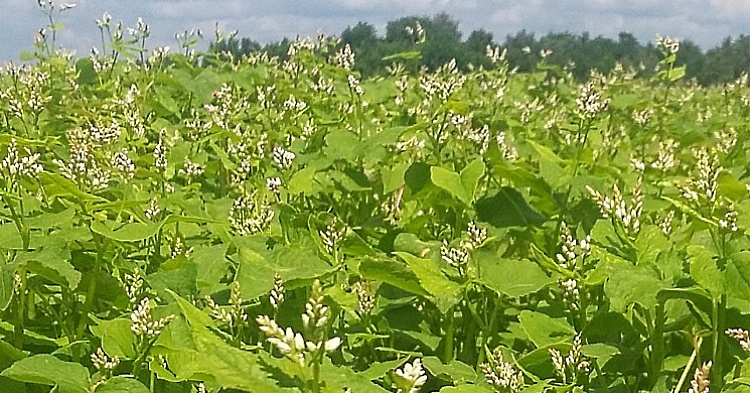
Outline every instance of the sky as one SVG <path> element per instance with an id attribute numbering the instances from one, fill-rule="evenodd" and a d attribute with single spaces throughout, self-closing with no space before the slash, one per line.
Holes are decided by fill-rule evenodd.
<path id="1" fill-rule="evenodd" d="M 113 22 L 122 21 L 124 27 L 134 27 L 139 16 L 150 26 L 151 36 L 146 47 L 168 46 L 176 49 L 175 33 L 200 28 L 204 34 L 203 48 L 207 48 L 217 26 L 222 32 L 238 31 L 238 37 L 247 37 L 262 43 L 277 41 L 285 37 L 315 36 L 319 30 L 328 35 L 336 35 L 360 21 L 371 23 L 382 32 L 388 22 L 404 16 L 431 16 L 444 11 L 457 20 L 465 38 L 472 31 L 481 28 L 493 33 L 496 42 L 502 43 L 506 36 L 524 29 L 539 36 L 551 32 L 588 32 L 593 36 L 601 35 L 616 38 L 619 32 L 630 32 L 641 42 L 652 41 L 657 34 L 691 40 L 705 50 L 719 44 L 724 38 L 750 34 L 750 0 L 424 0 L 109 0 L 53 0 L 58 7 L 66 2 L 77 6 L 54 15 L 56 21 L 65 24 L 58 37 L 58 44 L 80 56 L 87 55 L 93 46 L 101 47 L 99 32 L 95 19 L 101 19 L 104 12 L 111 14 Z M 0 36 L 0 62 L 18 59 L 20 53 L 31 49 L 36 31 L 49 23 L 35 0 L 0 0 L 5 15 Z"/>

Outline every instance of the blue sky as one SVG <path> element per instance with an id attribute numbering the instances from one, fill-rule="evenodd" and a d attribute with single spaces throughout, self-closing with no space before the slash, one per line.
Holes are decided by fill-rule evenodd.
<path id="1" fill-rule="evenodd" d="M 158 46 L 176 47 L 175 33 L 196 28 L 204 31 L 205 47 L 212 36 L 216 25 L 224 32 L 238 30 L 240 37 L 248 37 L 264 43 L 298 35 L 313 36 L 320 30 L 327 34 L 336 34 L 359 21 L 368 22 L 383 30 L 388 21 L 409 15 L 431 16 L 444 10 L 459 21 L 460 27 L 466 35 L 474 29 L 484 28 L 494 34 L 496 41 L 502 42 L 506 35 L 525 29 L 540 35 L 549 32 L 583 32 L 614 37 L 623 30 L 632 33 L 642 42 L 653 40 L 656 34 L 690 39 L 705 49 L 718 44 L 726 37 L 750 33 L 750 0 L 680 0 L 664 1 L 642 0 L 625 1 L 609 0 L 376 0 L 125 0 L 55 0 L 57 4 L 76 3 L 76 7 L 62 13 L 57 18 L 66 25 L 59 37 L 58 44 L 85 56 L 93 46 L 99 46 L 99 31 L 94 21 L 108 11 L 115 21 L 122 21 L 125 26 L 134 26 L 139 16 L 151 27 L 152 36 L 147 45 L 151 48 Z M 21 51 L 30 49 L 36 31 L 47 24 L 46 16 L 41 12 L 36 0 L 3 0 L 6 6 L 4 31 L 0 38 L 0 61 L 15 60 Z"/>

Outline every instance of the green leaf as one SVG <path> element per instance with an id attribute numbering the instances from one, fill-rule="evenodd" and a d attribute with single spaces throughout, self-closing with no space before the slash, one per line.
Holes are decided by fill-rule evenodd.
<path id="1" fill-rule="evenodd" d="M 56 386 L 59 393 L 89 393 L 90 382 L 88 370 L 83 366 L 77 363 L 65 362 L 51 355 L 45 354 L 41 354 L 19 360 L 10 367 L 2 371 L 1 376 L 22 382 L 41 384 L 45 385 Z"/>
<path id="2" fill-rule="evenodd" d="M 229 245 L 227 244 L 212 246 L 197 246 L 191 256 L 197 268 L 197 274 L 196 283 L 198 291 L 204 294 L 211 294 L 224 287 L 219 281 L 226 275 L 229 266 L 229 262 L 226 255 Z"/>
<path id="3" fill-rule="evenodd" d="M 437 186 L 447 191 L 466 205 L 471 205 L 475 195 L 475 191 L 478 185 L 479 180 L 485 171 L 485 165 L 481 158 L 477 158 L 466 166 L 462 171 L 460 175 L 448 169 L 434 166 L 430 168 L 432 182 Z"/>
<path id="4" fill-rule="evenodd" d="M 605 293 L 610 299 L 612 307 L 616 311 L 624 312 L 628 306 L 634 303 L 638 303 L 647 308 L 652 308 L 656 305 L 658 292 L 671 286 L 669 283 L 662 281 L 659 276 L 658 270 L 654 265 L 648 264 L 644 264 L 634 265 L 628 262 L 620 260 L 607 261 L 607 269 L 609 278 L 605 284 Z"/>
<path id="5" fill-rule="evenodd" d="M 512 260 L 501 258 L 497 253 L 487 252 L 479 252 L 474 255 L 479 267 L 480 275 L 479 281 L 488 288 L 499 294 L 515 298 L 536 292 L 549 285 L 556 282 L 556 278 L 550 277 L 535 263 L 528 260 Z"/>
<path id="6" fill-rule="evenodd" d="M 147 387 L 137 380 L 121 376 L 116 376 L 107 380 L 96 388 L 95 393 L 150 393 L 150 391 Z"/>
<path id="7" fill-rule="evenodd" d="M 269 292 L 273 287 L 275 274 L 279 274 L 284 281 L 297 280 L 312 280 L 333 271 L 333 267 L 318 256 L 317 246 L 308 241 L 295 243 L 289 246 L 278 245 L 272 250 L 267 249 L 265 237 L 256 236 L 251 238 L 247 236 L 239 246 L 239 270 L 237 274 L 237 280 L 241 285 L 243 299 L 253 299 Z"/>
<path id="8" fill-rule="evenodd" d="M 444 376 L 454 383 L 458 383 L 475 382 L 480 379 L 476 371 L 470 366 L 460 361 L 456 360 L 451 361 L 445 365 L 439 358 L 432 356 L 422 358 L 422 361 L 425 368 L 434 375 L 439 377 Z"/>
<path id="9" fill-rule="evenodd" d="M 424 296 L 429 296 L 429 293 L 420 284 L 419 279 L 411 269 L 405 264 L 388 259 L 366 257 L 360 262 L 359 271 L 363 277 L 384 282 L 411 293 Z"/>
<path id="10" fill-rule="evenodd" d="M 688 261 L 690 265 L 690 273 L 692 278 L 704 289 L 709 292 L 714 299 L 718 299 L 721 295 L 725 293 L 725 286 L 724 273 L 718 268 L 718 261 L 711 252 L 704 247 L 699 245 L 691 245 L 687 247 Z"/>
<path id="11" fill-rule="evenodd" d="M 421 285 L 425 290 L 431 294 L 439 310 L 444 314 L 460 301 L 461 297 L 461 286 L 458 284 L 449 280 L 442 272 L 439 266 L 433 260 L 419 258 L 407 253 L 397 252 L 395 254 L 406 261 L 410 268 L 419 279 Z"/>
<path id="12" fill-rule="evenodd" d="M 533 226 L 542 224 L 546 221 L 546 217 L 528 204 L 520 192 L 513 188 L 509 187 L 503 187 L 493 194 L 480 199 L 475 203 L 477 214 L 480 220 L 499 228 L 517 226 Z"/>
<path id="13" fill-rule="evenodd" d="M 97 325 L 93 325 L 89 327 L 93 335 L 97 337 L 101 340 L 103 350 L 111 357 L 115 356 L 124 359 L 133 359 L 136 357 L 135 344 L 135 335 L 131 332 L 132 320 L 124 318 L 118 318 L 110 320 L 101 320 L 97 322 Z"/>
<path id="14" fill-rule="evenodd" d="M 725 276 L 725 288 L 728 295 L 741 299 L 750 300 L 750 251 L 742 251 L 729 256 L 729 260 L 726 267 Z"/>
<path id="15" fill-rule="evenodd" d="M 112 230 L 104 224 L 98 221 L 94 221 L 91 225 L 91 230 L 96 233 L 107 238 L 121 242 L 138 242 L 155 236 L 156 234 L 163 225 L 163 221 L 155 223 L 130 223 L 123 225 L 116 230 Z"/>
<path id="16" fill-rule="evenodd" d="M 78 285 L 81 279 L 81 273 L 69 262 L 70 258 L 70 251 L 66 248 L 55 245 L 44 246 L 41 250 L 29 252 L 19 252 L 14 263 L 18 266 L 25 266 L 25 268 L 53 282 L 67 287 L 74 290 Z"/>
<path id="17" fill-rule="evenodd" d="M 576 333 L 575 329 L 566 322 L 565 318 L 553 318 L 543 313 L 527 310 L 523 310 L 519 316 L 520 325 L 527 335 L 537 348 L 542 348 L 557 344 L 570 342 Z"/>
<path id="18" fill-rule="evenodd" d="M 197 291 L 196 283 L 198 276 L 198 270 L 194 259 L 190 259 L 180 256 L 181 257 L 169 260 L 161 265 L 160 270 L 147 276 L 146 280 L 152 288 L 160 292 L 160 296 L 167 288 L 183 296 L 194 296 Z"/>
<path id="19" fill-rule="evenodd" d="M 397 164 L 391 168 L 387 168 L 383 170 L 382 174 L 383 182 L 383 193 L 389 193 L 395 191 L 400 187 L 405 184 L 404 176 L 409 166 L 407 162 L 403 162 Z"/>
<path id="20" fill-rule="evenodd" d="M 294 174 L 289 182 L 288 190 L 290 194 L 311 193 L 314 191 L 315 182 L 314 178 L 316 171 L 315 167 L 309 166 Z"/>
<path id="21" fill-rule="evenodd" d="M 237 389 L 255 392 L 282 392 L 286 390 L 279 387 L 261 367 L 258 361 L 258 356 L 248 351 L 244 351 L 227 344 L 209 330 L 210 320 L 208 316 L 196 308 L 188 301 L 171 292 L 189 325 L 194 349 L 187 349 L 183 351 L 165 351 L 170 369 L 177 377 L 183 380 L 201 380 L 218 384 L 226 389 Z"/>

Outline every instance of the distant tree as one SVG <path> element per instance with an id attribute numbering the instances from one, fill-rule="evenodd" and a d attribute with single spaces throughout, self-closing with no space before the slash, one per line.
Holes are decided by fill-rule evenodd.
<path id="1" fill-rule="evenodd" d="M 464 43 L 465 57 L 466 62 L 476 67 L 483 66 L 486 68 L 491 64 L 489 59 L 486 56 L 486 50 L 487 46 L 495 46 L 492 33 L 488 32 L 483 29 L 479 29 L 472 32 Z"/>

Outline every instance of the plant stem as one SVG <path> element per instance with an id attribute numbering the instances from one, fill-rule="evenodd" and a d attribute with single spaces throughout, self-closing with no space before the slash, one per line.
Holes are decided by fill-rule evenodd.
<path id="1" fill-rule="evenodd" d="M 445 326 L 446 332 L 444 338 L 445 343 L 444 346 L 444 357 L 443 362 L 447 363 L 453 360 L 454 322 L 454 309 L 450 308 L 447 313 L 447 319 L 446 321 L 447 325 Z"/>
<path id="2" fill-rule="evenodd" d="M 651 359 L 651 382 L 652 388 L 656 384 L 660 375 L 663 364 L 664 354 L 664 328 L 665 316 L 664 305 L 661 301 L 656 304 L 654 323 L 654 328 L 652 332 L 651 339 L 652 350 Z"/>
<path id="3" fill-rule="evenodd" d="M 81 338 L 87 325 L 87 321 L 88 315 L 91 309 L 96 291 L 98 279 L 97 275 L 101 267 L 101 264 L 106 247 L 106 240 L 102 240 L 98 234 L 93 234 L 97 244 L 97 253 L 93 269 L 91 273 L 92 275 L 87 291 L 86 298 L 82 312 L 81 312 L 79 321 L 75 336 L 77 340 Z"/>

